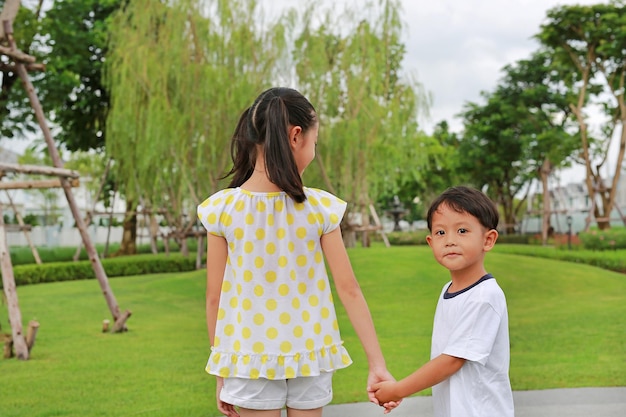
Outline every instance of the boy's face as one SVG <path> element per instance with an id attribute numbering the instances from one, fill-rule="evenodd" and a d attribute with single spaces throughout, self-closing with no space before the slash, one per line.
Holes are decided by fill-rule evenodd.
<path id="1" fill-rule="evenodd" d="M 460 213 L 452 209 L 444 203 L 433 213 L 431 232 L 427 237 L 427 241 L 437 261 L 451 272 L 453 278 L 466 279 L 479 279 L 485 272 L 483 262 L 485 252 L 491 250 L 497 238 L 497 230 L 488 230 L 473 216 L 465 212 Z"/>

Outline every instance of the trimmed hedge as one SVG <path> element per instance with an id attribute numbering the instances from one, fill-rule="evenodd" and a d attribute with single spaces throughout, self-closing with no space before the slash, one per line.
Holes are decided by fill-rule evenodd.
<path id="1" fill-rule="evenodd" d="M 113 277 L 148 274 L 190 271 L 195 270 L 195 256 L 186 257 L 180 254 L 138 255 L 100 259 L 108 277 Z M 56 282 L 74 280 L 95 279 L 95 274 L 91 265 L 90 261 L 79 261 L 75 262 L 57 262 L 53 263 L 18 265 L 13 268 L 15 280 L 17 286 L 32 284 Z"/>
<path id="2" fill-rule="evenodd" d="M 587 232 L 580 232 L 579 237 L 585 249 L 596 251 L 626 249 L 626 227 L 614 227 L 607 230 L 600 230 L 594 229 Z"/>
<path id="3" fill-rule="evenodd" d="M 417 245 L 423 245 L 427 244 L 426 237 L 429 232 L 426 230 L 417 230 L 419 231 L 405 232 L 391 232 L 387 233 L 387 237 L 389 241 L 392 246 Z"/>
<path id="4" fill-rule="evenodd" d="M 609 270 L 622 273 L 626 273 L 626 250 L 604 251 L 576 250 L 569 250 L 545 246 L 525 245 L 500 245 L 496 244 L 494 250 L 500 253 L 507 253 L 546 258 L 590 265 Z"/>
<path id="5" fill-rule="evenodd" d="M 499 234 L 497 241 L 497 244 L 530 244 L 532 239 L 533 239 L 533 235 L 527 234 Z"/>
<path id="6" fill-rule="evenodd" d="M 36 248 L 43 263 L 47 264 L 53 262 L 72 262 L 76 251 L 76 247 L 61 246 L 49 247 L 44 246 Z M 14 247 L 9 247 L 9 251 L 13 266 L 29 264 L 34 264 L 35 260 L 30 248 L 26 246 Z M 152 254 L 152 250 L 149 244 L 136 245 L 137 254 Z M 197 240 L 190 238 L 186 240 L 189 252 L 195 252 L 197 248 Z M 119 249 L 119 243 L 109 244 L 108 253 L 110 257 L 114 257 L 115 252 Z M 172 241 L 169 246 L 170 253 L 180 252 L 179 246 L 176 242 Z M 88 256 L 84 248 L 80 251 L 79 260 L 88 260 Z M 165 254 L 164 245 L 162 241 L 158 241 L 157 246 L 159 253 Z M 105 248 L 104 244 L 96 244 L 97 253 L 102 254 Z"/>

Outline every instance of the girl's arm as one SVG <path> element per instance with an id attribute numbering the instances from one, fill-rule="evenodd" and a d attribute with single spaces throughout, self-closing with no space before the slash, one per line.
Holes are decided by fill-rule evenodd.
<path id="1" fill-rule="evenodd" d="M 207 232 L 207 278 L 206 301 L 206 315 L 208 331 L 211 346 L 214 346 L 215 332 L 217 318 L 222 285 L 227 258 L 227 241 L 223 238 Z M 220 392 L 223 386 L 223 378 L 217 376 L 216 391 L 217 408 L 220 412 L 229 417 L 238 417 L 239 415 L 233 405 L 224 402 L 220 400 Z"/>
<path id="2" fill-rule="evenodd" d="M 387 370 L 385 360 L 377 338 L 373 321 L 368 306 L 357 281 L 344 245 L 339 226 L 333 231 L 322 236 L 321 241 L 322 249 L 334 281 L 336 290 L 360 341 L 367 357 L 369 368 L 368 387 L 377 382 L 389 380 L 395 380 Z M 368 392 L 370 401 L 378 403 L 372 392 Z"/>
<path id="3" fill-rule="evenodd" d="M 206 315 L 210 345 L 214 347 L 215 330 L 222 285 L 227 257 L 227 241 L 223 238 L 207 232 L 207 277 L 206 300 Z"/>
<path id="4" fill-rule="evenodd" d="M 433 386 L 445 380 L 455 373 L 462 367 L 466 360 L 462 358 L 442 354 L 434 358 L 406 377 L 399 381 L 395 382 L 384 382 L 375 384 L 371 388 L 382 405 L 391 401 L 398 401 L 403 398 Z"/>

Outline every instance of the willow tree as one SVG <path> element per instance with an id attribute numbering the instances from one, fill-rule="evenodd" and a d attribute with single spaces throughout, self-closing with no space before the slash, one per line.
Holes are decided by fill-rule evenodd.
<path id="1" fill-rule="evenodd" d="M 600 229 L 610 228 L 611 213 L 615 205 L 617 186 L 622 172 L 626 147 L 626 100 L 624 96 L 626 77 L 626 31 L 622 30 L 626 25 L 626 7 L 623 0 L 615 0 L 607 4 L 599 4 L 588 6 L 562 6 L 549 10 L 547 20 L 536 37 L 554 56 L 556 61 L 569 70 L 569 76 L 563 80 L 575 98 L 569 104 L 577 120 L 581 141 L 581 155 L 586 168 L 586 183 L 589 195 L 595 206 L 593 213 Z M 592 130 L 589 126 L 589 116 L 593 110 L 594 103 L 604 112 L 607 120 L 600 129 Z M 615 154 L 613 167 L 607 167 L 607 172 L 612 179 L 604 178 L 601 171 L 611 159 L 611 142 L 616 139 L 620 142 Z"/>
<path id="2" fill-rule="evenodd" d="M 284 53 L 283 33 L 280 24 L 262 26 L 263 15 L 253 1 L 176 0 L 172 1 L 133 0 L 114 17 L 106 73 L 112 99 L 108 120 L 107 150 L 115 160 L 117 170 L 124 183 L 130 212 L 139 204 L 145 209 L 164 212 L 170 227 L 175 229 L 179 238 L 183 238 L 196 222 L 195 208 L 198 203 L 221 186 L 220 178 L 230 167 L 230 152 L 229 141 L 240 114 L 273 78 L 276 62 Z"/>
<path id="3" fill-rule="evenodd" d="M 319 175 L 323 177 L 328 187 L 352 204 L 350 209 L 361 212 L 363 221 L 367 226 L 369 217 L 368 207 L 381 193 L 396 190 L 403 179 L 421 177 L 420 168 L 427 164 L 427 155 L 419 151 L 426 139 L 417 122 L 420 111 L 426 111 L 428 102 L 421 85 L 409 74 L 403 75 L 401 65 L 405 52 L 401 39 L 403 28 L 399 1 L 388 0 L 376 4 L 370 3 L 358 10 L 346 10 L 340 14 L 334 9 L 322 14 L 310 7 L 301 15 L 303 24 L 294 27 L 301 30 L 297 37 L 293 56 L 296 66 L 297 83 L 315 105 L 322 119 L 318 157 Z M 321 23 L 314 23 L 321 17 Z"/>

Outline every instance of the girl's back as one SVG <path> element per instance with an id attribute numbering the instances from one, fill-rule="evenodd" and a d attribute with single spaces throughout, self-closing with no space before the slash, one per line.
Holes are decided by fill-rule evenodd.
<path id="1" fill-rule="evenodd" d="M 220 191 L 205 200 L 198 209 L 199 218 L 209 233 L 226 238 L 228 245 L 228 259 L 225 271 L 216 330 L 217 335 L 207 367 L 209 373 L 224 377 L 235 376 L 240 377 L 278 379 L 317 375 L 322 371 L 330 371 L 348 366 L 352 361 L 342 345 L 320 241 L 321 236 L 338 228 L 347 204 L 328 192 L 304 187 L 306 199 L 303 203 L 297 203 L 284 192 L 253 192 L 237 187 Z"/>

